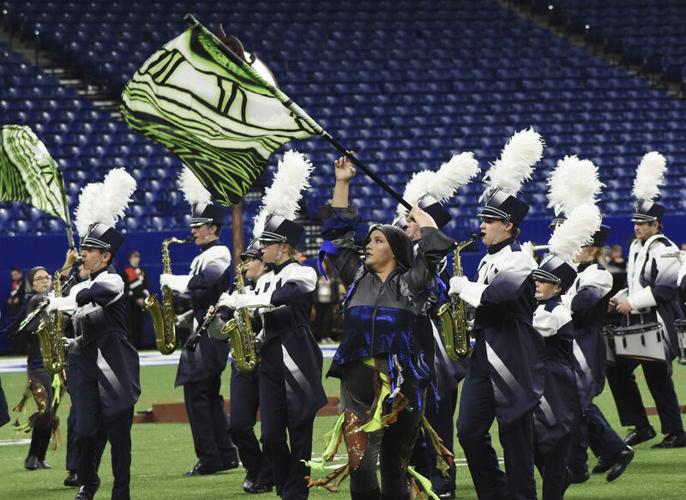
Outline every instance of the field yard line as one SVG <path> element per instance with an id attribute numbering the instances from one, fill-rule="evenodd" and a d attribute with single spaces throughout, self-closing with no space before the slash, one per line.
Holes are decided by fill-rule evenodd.
<path id="1" fill-rule="evenodd" d="M 1 439 L 0 442 L 0 446 L 25 445 L 30 444 L 31 440 L 30 438 L 18 438 L 16 439 Z"/>
<path id="2" fill-rule="evenodd" d="M 143 351 L 139 352 L 140 367 L 150 366 L 177 365 L 180 357 L 180 351 L 178 350 L 170 355 L 163 355 L 155 351 Z M 0 357 L 0 373 L 25 372 L 27 367 L 26 357 Z M 325 344 L 320 346 L 324 358 L 332 358 L 338 346 L 337 344 Z M 230 357 L 227 364 L 230 364 Z"/>

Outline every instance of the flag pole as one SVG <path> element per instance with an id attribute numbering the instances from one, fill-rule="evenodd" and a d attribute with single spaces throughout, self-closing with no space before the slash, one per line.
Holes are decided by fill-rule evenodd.
<path id="1" fill-rule="evenodd" d="M 191 14 L 187 14 L 183 17 L 192 27 L 198 26 L 215 41 L 222 51 L 233 63 L 238 65 L 262 86 L 271 92 L 282 104 L 313 129 L 326 140 L 338 151 L 349 159 L 357 167 L 397 201 L 409 210 L 413 207 L 396 191 L 377 175 L 354 154 L 351 150 L 346 148 L 340 143 L 281 90 L 267 81 L 260 75 L 247 63 L 235 53 L 215 35 L 204 26 Z"/>
<path id="2" fill-rule="evenodd" d="M 243 218 L 242 201 L 232 206 L 232 226 L 233 248 L 233 256 L 234 271 L 238 272 L 237 267 L 240 262 L 240 257 L 244 248 L 244 233 Z"/>
<path id="3" fill-rule="evenodd" d="M 59 178 L 59 185 L 62 196 L 64 211 L 66 230 L 69 247 L 71 249 L 75 249 L 75 244 L 73 232 L 72 224 L 69 213 L 69 209 L 66 194 L 62 173 L 57 164 L 56 168 Z"/>

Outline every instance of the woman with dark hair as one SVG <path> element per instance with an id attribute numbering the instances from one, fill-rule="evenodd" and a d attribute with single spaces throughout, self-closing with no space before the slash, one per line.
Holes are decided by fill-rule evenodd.
<path id="1" fill-rule="evenodd" d="M 361 258 L 354 236 L 357 217 L 354 211 L 348 208 L 348 189 L 356 170 L 346 157 L 336 161 L 336 182 L 332 204 L 325 215 L 324 238 L 330 241 L 328 256 L 348 290 L 343 303 L 344 333 L 328 374 L 341 380 L 340 397 L 342 414 L 336 429 L 342 434 L 348 451 L 348 470 L 351 478 L 350 489 L 352 499 L 404 499 L 410 496 L 407 467 L 423 415 L 425 390 L 429 382 L 429 369 L 415 339 L 416 329 L 420 316 L 429 306 L 429 298 L 438 263 L 454 247 L 454 241 L 441 234 L 431 216 L 416 206 L 409 213 L 421 228 L 422 237 L 415 258 L 411 240 L 400 228 L 390 225 L 373 226 L 364 239 L 364 263 Z M 378 484 L 376 473 L 377 458 L 381 466 L 381 489 Z M 309 482 L 312 486 L 325 484 L 336 476 L 332 475 L 325 480 Z M 323 457 L 325 461 L 333 458 L 330 452 Z"/>
<path id="2" fill-rule="evenodd" d="M 37 412 L 29 418 L 29 424 L 32 428 L 32 436 L 27 458 L 25 459 L 24 466 L 27 470 L 46 469 L 50 468 L 45 459 L 53 428 L 53 411 L 52 402 L 54 394 L 52 383 L 53 377 L 45 367 L 36 331 L 41 321 L 47 316 L 43 314 L 37 317 L 22 330 L 18 334 L 21 344 L 25 346 L 28 355 L 27 364 L 27 373 L 28 377 L 27 390 L 22 401 L 31 394 L 37 405 Z M 46 297 L 51 286 L 52 277 L 44 266 L 36 266 L 28 272 L 28 282 L 31 288 L 27 298 L 26 315 L 32 313 Z"/>

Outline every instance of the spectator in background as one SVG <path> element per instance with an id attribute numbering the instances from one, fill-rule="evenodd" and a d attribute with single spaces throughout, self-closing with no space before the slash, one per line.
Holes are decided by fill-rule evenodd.
<path id="1" fill-rule="evenodd" d="M 339 278 L 333 270 L 328 260 L 324 259 L 322 263 L 325 274 L 319 274 L 315 292 L 314 301 L 315 315 L 313 332 L 317 341 L 320 342 L 325 339 L 334 337 L 333 333 L 336 306 L 339 301 L 339 287 L 341 283 Z"/>
<path id="2" fill-rule="evenodd" d="M 142 347 L 144 328 L 144 305 L 146 298 L 150 295 L 146 276 L 144 271 L 140 266 L 140 253 L 135 250 L 130 252 L 128 256 L 129 264 L 122 272 L 122 276 L 125 288 L 125 294 L 127 298 L 129 330 L 129 340 L 138 351 Z"/>
<path id="3" fill-rule="evenodd" d="M 18 315 L 22 308 L 25 294 L 25 287 L 22 270 L 14 266 L 10 271 L 11 277 L 10 293 L 6 303 L 9 305 L 9 316 L 12 317 Z"/>

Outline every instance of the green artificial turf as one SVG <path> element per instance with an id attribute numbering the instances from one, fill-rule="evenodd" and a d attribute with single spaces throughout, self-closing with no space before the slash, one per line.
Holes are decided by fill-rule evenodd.
<path id="1" fill-rule="evenodd" d="M 196 463 L 189 427 L 184 424 L 139 424 L 133 426 L 132 499 L 212 499 L 247 498 L 240 488 L 245 473 L 240 469 L 211 476 L 185 478 L 182 474 Z M 586 483 L 572 486 L 567 492 L 566 499 L 682 499 L 686 483 L 686 449 L 668 450 L 652 450 L 649 445 L 656 443 L 656 439 L 636 447 L 636 457 L 623 476 L 613 483 L 606 483 L 604 475 L 594 476 Z M 74 498 L 75 489 L 61 486 L 65 475 L 65 445 L 55 452 L 48 451 L 47 461 L 54 467 L 50 470 L 27 471 L 22 468 L 28 444 L 8 444 L 9 440 L 27 437 L 18 435 L 7 425 L 0 429 L 0 498 L 41 500 Z M 182 390 L 173 388 L 175 367 L 145 367 L 141 371 L 142 396 L 136 410 L 148 409 L 154 402 L 182 401 Z M 458 445 L 456 452 L 458 467 L 458 498 L 466 499 L 476 498 L 463 455 Z M 25 375 L 20 373 L 1 374 L 2 384 L 11 406 L 17 402 L 25 380 Z M 332 427 L 335 417 L 321 417 L 316 420 L 313 452 L 316 456 L 322 453 L 324 433 Z M 620 428 L 609 389 L 596 400 L 612 425 L 623 435 L 625 431 Z M 111 485 L 111 471 L 108 447 L 99 470 L 103 485 L 97 498 L 108 498 Z M 682 403 L 686 401 L 686 369 L 675 366 L 675 384 Z M 323 491 L 313 491 L 311 498 L 349 498 L 346 481 L 343 491 L 336 495 Z M 644 384 L 642 373 L 638 369 L 637 377 L 644 393 L 644 401 L 648 406 L 653 404 Z M 325 382 L 328 395 L 337 395 L 337 380 L 329 380 Z M 60 409 L 60 415 L 65 423 L 69 402 L 67 397 Z M 223 376 L 223 394 L 228 395 L 228 372 Z M 493 428 L 494 442 L 501 456 L 496 428 Z M 659 419 L 651 417 L 652 424 L 659 432 Z M 257 498 L 273 498 L 272 493 Z M 592 457 L 589 461 L 591 468 L 595 461 Z"/>

